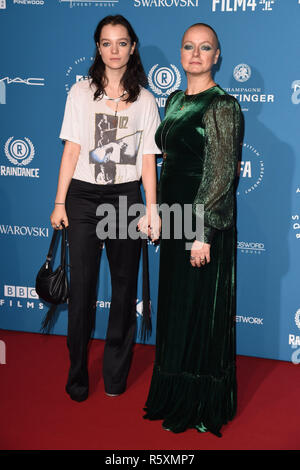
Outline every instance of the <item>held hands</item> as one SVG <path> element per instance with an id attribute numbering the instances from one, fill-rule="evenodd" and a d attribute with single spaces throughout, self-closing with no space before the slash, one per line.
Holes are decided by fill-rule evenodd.
<path id="1" fill-rule="evenodd" d="M 69 225 L 65 207 L 64 205 L 55 205 L 55 207 L 50 217 L 51 224 L 53 228 L 57 230 L 61 230 L 62 228 L 61 222 L 63 222 L 66 228 Z"/>
<path id="2" fill-rule="evenodd" d="M 160 235 L 161 227 L 161 220 L 156 210 L 150 213 L 146 210 L 146 215 L 142 216 L 137 225 L 138 229 L 142 232 L 148 235 L 152 242 L 154 242 L 158 240 Z"/>
<path id="3" fill-rule="evenodd" d="M 210 262 L 210 244 L 205 243 L 195 240 L 193 243 L 191 250 L 190 258 L 190 262 L 193 267 L 201 267 Z"/>

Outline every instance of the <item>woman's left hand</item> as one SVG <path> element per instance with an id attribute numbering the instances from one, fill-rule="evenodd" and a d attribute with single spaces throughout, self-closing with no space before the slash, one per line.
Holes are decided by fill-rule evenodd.
<path id="1" fill-rule="evenodd" d="M 190 262 L 193 267 L 200 267 L 204 266 L 210 262 L 210 244 L 205 243 L 195 240 L 193 243 L 191 250 L 190 257 Z"/>
<path id="2" fill-rule="evenodd" d="M 137 225 L 139 230 L 148 235 L 152 242 L 154 242 L 158 240 L 160 235 L 161 227 L 161 220 L 157 212 L 156 212 L 150 215 L 147 212 L 146 215 L 142 216 Z"/>

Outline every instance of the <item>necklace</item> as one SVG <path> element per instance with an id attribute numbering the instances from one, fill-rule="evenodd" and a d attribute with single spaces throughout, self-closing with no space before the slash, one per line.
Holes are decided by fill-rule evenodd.
<path id="1" fill-rule="evenodd" d="M 117 117 L 118 105 L 122 97 L 127 94 L 127 91 L 125 89 L 124 91 L 119 97 L 115 98 L 111 98 L 107 96 L 105 92 L 103 92 L 103 98 L 109 101 L 112 101 L 116 103 L 116 105 L 114 117 L 116 118 L 115 123 L 115 127 L 117 127 L 117 123 L 118 121 Z"/>
<path id="2" fill-rule="evenodd" d="M 170 131 L 173 127 L 176 121 L 180 118 L 180 114 L 173 119 L 173 121 L 170 126 L 166 130 L 166 132 L 163 140 L 163 136 L 166 125 L 168 121 L 168 118 L 165 119 L 164 125 L 162 129 L 161 136 L 161 147 L 163 155 L 163 159 L 166 160 L 167 156 L 166 147 L 167 138 Z M 186 102 L 186 97 L 189 96 L 184 93 L 184 100 L 181 106 L 177 111 L 177 113 L 178 113 L 184 109 L 187 103 L 190 103 L 194 101 L 198 96 L 198 94 L 195 95 L 191 100 L 187 101 Z"/>

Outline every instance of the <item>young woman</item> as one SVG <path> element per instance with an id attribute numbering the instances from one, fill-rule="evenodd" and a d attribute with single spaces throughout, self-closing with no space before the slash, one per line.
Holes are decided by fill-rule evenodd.
<path id="1" fill-rule="evenodd" d="M 176 433 L 182 432 L 189 428 L 196 428 L 199 432 L 209 431 L 219 436 L 222 426 L 234 417 L 236 409 L 235 326 L 235 266 L 236 244 L 235 207 L 235 183 L 240 145 L 241 129 L 241 112 L 238 102 L 213 81 L 212 68 L 217 63 L 220 53 L 217 35 L 211 27 L 202 23 L 191 26 L 185 33 L 182 40 L 181 61 L 187 77 L 187 90 L 176 93 L 169 101 L 165 118 L 156 134 L 156 140 L 164 155 L 164 161 L 160 182 L 160 201 L 166 205 L 180 204 L 184 210 L 185 204 L 192 204 L 195 217 L 201 219 L 200 205 L 204 206 L 204 229 L 201 238 L 197 234 L 188 250 L 186 246 L 187 239 L 162 239 L 160 250 L 160 275 L 157 319 L 156 356 L 152 380 L 146 407 L 146 419 L 162 419 L 165 428 Z"/>
<path id="2" fill-rule="evenodd" d="M 67 343 L 70 355 L 70 368 L 66 389 L 72 400 L 81 401 L 88 397 L 89 384 L 87 362 L 87 349 L 92 329 L 96 306 L 96 289 L 102 240 L 97 236 L 96 228 L 101 217 L 96 215 L 104 204 L 112 206 L 115 210 L 116 218 L 108 221 L 108 236 L 104 241 L 111 274 L 112 296 L 103 362 L 103 375 L 106 394 L 114 396 L 125 391 L 136 327 L 136 289 L 141 243 L 141 238 L 121 237 L 119 230 L 124 229 L 118 225 L 120 209 L 119 205 L 120 197 L 127 197 L 127 208 L 142 201 L 139 184 L 141 176 L 146 198 L 146 215 L 139 220 L 138 228 L 149 235 L 153 241 L 158 237 L 157 230 L 151 228 L 155 221 L 151 220 L 150 206 L 156 204 L 156 171 L 155 154 L 159 152 L 154 139 L 155 132 L 159 124 L 159 116 L 154 97 L 142 86 L 146 79 L 137 48 L 138 39 L 129 22 L 121 15 L 107 16 L 98 24 L 94 36 L 97 50 L 94 62 L 89 71 L 90 78 L 74 84 L 68 95 L 60 138 L 66 140 L 60 168 L 55 207 L 51 215 L 51 223 L 54 228 L 61 229 L 61 222 L 68 228 L 70 259 L 70 294 L 68 310 L 68 334 Z M 134 216 L 127 216 L 128 226 L 133 220 Z"/>

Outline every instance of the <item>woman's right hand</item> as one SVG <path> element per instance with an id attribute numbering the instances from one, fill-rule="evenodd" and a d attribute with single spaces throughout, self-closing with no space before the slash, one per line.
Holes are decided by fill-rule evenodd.
<path id="1" fill-rule="evenodd" d="M 55 205 L 55 207 L 50 217 L 51 224 L 53 228 L 57 230 L 61 230 L 63 228 L 61 224 L 62 221 L 64 225 L 67 228 L 69 224 L 68 219 L 64 205 Z"/>

